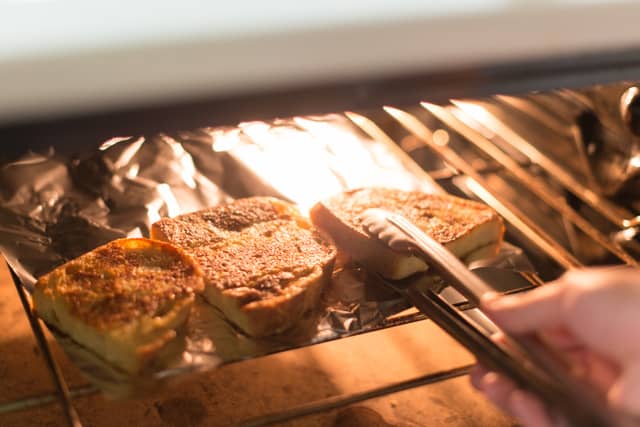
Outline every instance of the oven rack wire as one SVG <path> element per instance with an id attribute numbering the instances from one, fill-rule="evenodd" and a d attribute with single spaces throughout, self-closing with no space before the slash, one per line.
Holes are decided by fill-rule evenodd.
<path id="1" fill-rule="evenodd" d="M 498 165 L 498 169 L 505 172 L 530 189 L 533 195 L 568 222 L 580 230 L 621 263 L 638 267 L 637 256 L 630 253 L 614 238 L 614 234 L 601 231 L 549 187 L 543 178 L 532 173 L 512 155 L 514 151 L 524 157 L 527 165 L 533 164 L 550 176 L 559 187 L 575 196 L 602 216 L 620 231 L 639 226 L 639 216 L 599 195 L 570 174 L 559 164 L 541 152 L 532 144 L 477 104 L 470 102 L 453 101 L 445 107 L 422 102 L 420 109 L 430 115 L 431 122 L 439 123 L 435 128 L 415 113 L 416 108 L 406 109 L 383 107 L 385 122 L 390 118 L 402 127 L 413 140 L 413 146 L 427 147 L 459 176 L 470 193 L 496 210 L 509 225 L 562 269 L 582 267 L 583 263 L 567 248 L 550 235 L 512 202 L 492 189 L 476 166 L 447 145 L 449 133 L 454 133 Z M 97 389 L 90 385 L 78 387 L 70 390 L 45 338 L 41 322 L 33 313 L 28 294 L 13 271 L 12 277 L 36 342 L 43 355 L 55 387 L 55 392 L 48 395 L 29 397 L 10 402 L 0 403 L 0 414 L 17 411 L 23 411 L 57 402 L 61 405 L 67 426 L 81 427 L 82 423 L 73 405 L 73 400 L 97 393 Z M 406 381 L 386 385 L 360 393 L 335 396 L 244 421 L 240 425 L 257 426 L 280 422 L 338 408 L 368 399 L 447 380 L 468 374 L 471 366 L 465 365 L 453 369 L 426 374 Z M 398 155 L 409 157 L 399 141 L 388 134 L 378 122 L 381 115 L 377 114 L 374 120 L 364 114 L 346 111 L 345 116 L 360 129 L 374 139 L 390 142 L 389 146 L 397 147 Z M 523 111 L 531 119 L 559 135 L 568 136 L 570 124 L 553 120 L 540 109 L 530 108 Z M 392 326 L 426 318 L 418 312 L 398 319 Z M 411 161 L 412 172 L 434 181 L 422 167 Z M 497 101 L 517 107 L 519 98 L 496 96 Z M 586 102 L 574 94 L 563 94 L 572 103 Z M 544 283 L 538 276 L 535 281 Z"/>

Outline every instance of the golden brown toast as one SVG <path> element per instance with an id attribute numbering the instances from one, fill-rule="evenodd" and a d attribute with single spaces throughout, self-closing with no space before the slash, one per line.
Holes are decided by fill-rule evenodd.
<path id="1" fill-rule="evenodd" d="M 109 243 L 62 265 L 39 279 L 36 284 L 32 297 L 37 314 L 48 323 L 113 366 L 129 373 L 139 373 L 150 364 L 158 362 L 155 357 L 176 338 L 178 329 L 186 323 L 196 293 L 202 291 L 204 286 L 201 272 L 192 259 L 181 250 L 167 243 L 143 239 L 120 239 Z"/>
<path id="2" fill-rule="evenodd" d="M 248 335 L 258 337 L 277 334 L 292 328 L 308 312 L 318 307 L 322 289 L 328 281 L 336 251 L 330 241 L 322 237 L 292 205 L 274 198 L 264 197 L 252 197 L 193 213 L 160 220 L 153 225 L 151 231 L 152 238 L 171 242 L 185 249 L 196 261 L 204 272 L 206 285 L 204 295 L 211 304 L 219 308 L 228 319 Z"/>
<path id="3" fill-rule="evenodd" d="M 368 269 L 379 273 L 385 277 L 395 280 L 404 278 L 427 269 L 427 265 L 418 257 L 393 251 L 385 244 L 370 236 L 362 224 L 361 215 L 369 208 L 381 208 L 404 216 L 442 244 L 458 257 L 462 259 L 482 248 L 488 247 L 494 254 L 502 239 L 504 228 L 501 218 L 491 209 L 484 204 L 448 195 L 405 191 L 381 188 L 368 188 L 345 192 L 318 203 L 311 210 L 311 220 L 316 227 L 331 236 L 340 250 L 345 252 Z"/>

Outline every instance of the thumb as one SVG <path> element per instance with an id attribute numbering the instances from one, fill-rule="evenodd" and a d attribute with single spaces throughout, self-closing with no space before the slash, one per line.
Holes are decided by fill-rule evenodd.
<path id="1" fill-rule="evenodd" d="M 621 375 L 609 391 L 608 396 L 609 401 L 612 406 L 632 415 L 640 416 L 640 362 L 626 367 Z"/>
<path id="2" fill-rule="evenodd" d="M 555 284 L 549 284 L 521 294 L 498 297 L 492 295 L 481 302 L 481 307 L 487 315 L 505 330 L 517 333 L 531 332 L 541 329 L 560 325 L 564 323 L 564 315 L 562 307 L 566 287 Z"/>

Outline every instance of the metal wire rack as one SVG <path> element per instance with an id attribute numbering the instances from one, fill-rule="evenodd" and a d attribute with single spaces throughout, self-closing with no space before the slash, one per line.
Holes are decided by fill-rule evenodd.
<path id="1" fill-rule="evenodd" d="M 589 185 L 589 179 L 583 179 L 538 146 L 537 141 L 523 135 L 504 121 L 496 111 L 540 129 L 557 140 L 558 146 L 572 147 L 572 113 L 588 104 L 588 100 L 573 92 L 561 91 L 545 96 L 522 98 L 499 96 L 481 101 L 453 101 L 448 105 L 442 106 L 426 103 L 408 108 L 385 107 L 382 111 L 363 113 L 345 112 L 346 117 L 372 138 L 394 143 L 400 156 L 412 156 L 420 166 L 409 163 L 413 173 L 424 176 L 428 172 L 440 181 L 445 177 L 469 194 L 494 208 L 507 222 L 509 231 L 526 246 L 539 253 L 560 272 L 592 263 L 579 249 L 586 239 L 604 261 L 638 266 L 638 254 L 634 249 L 634 238 L 621 240 L 620 235 L 635 236 L 640 222 L 640 215 L 627 207 L 602 196 Z M 55 394 L 31 397 L 0 404 L 0 414 L 59 402 L 68 425 L 75 427 L 82 426 L 72 401 L 99 392 L 95 387 L 85 386 L 70 390 L 45 338 L 41 323 L 32 311 L 28 295 L 16 275 L 11 274 L 36 341 L 43 355 L 55 387 Z M 284 421 L 322 411 L 330 410 L 364 400 L 465 375 L 471 367 L 464 365 L 454 369 L 427 374 L 407 381 L 386 385 L 362 393 L 333 397 L 245 421 L 242 425 L 255 426 Z M 535 216 L 520 206 L 521 198 L 540 206 L 545 215 L 553 214 L 562 221 L 565 238 L 560 238 L 538 222 Z M 418 152 L 426 149 L 444 168 L 425 165 Z M 393 326 L 425 318 L 418 312 L 396 319 Z M 517 199 L 501 190 L 511 183 L 517 183 L 520 192 Z M 533 282 L 538 285 L 545 279 L 534 275 Z M 580 245 L 575 240 L 575 232 L 581 234 Z"/>

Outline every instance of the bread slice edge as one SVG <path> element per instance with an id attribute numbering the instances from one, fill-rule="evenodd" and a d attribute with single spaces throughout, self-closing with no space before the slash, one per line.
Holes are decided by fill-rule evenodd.
<path id="1" fill-rule="evenodd" d="M 414 255 L 394 251 L 381 241 L 354 228 L 339 219 L 323 202 L 319 202 L 310 210 L 310 218 L 315 227 L 327 234 L 332 238 L 339 250 L 350 255 L 352 259 L 359 263 L 369 270 L 377 272 L 387 279 L 396 280 L 403 279 L 417 273 L 426 271 L 429 267 L 423 260 Z M 479 248 L 495 248 L 483 252 L 483 256 L 491 256 L 492 251 L 494 256 L 502 239 L 504 226 L 497 215 L 495 220 L 488 221 L 473 228 L 463 236 L 444 245 L 449 250 L 459 258 L 463 259 Z M 469 242 L 473 242 L 470 248 Z"/>
<path id="2" fill-rule="evenodd" d="M 329 282 L 331 272 L 333 268 L 333 258 L 323 266 L 315 266 L 310 273 L 293 281 L 287 285 L 287 292 L 272 298 L 251 302 L 244 305 L 240 303 L 239 299 L 231 295 L 229 291 L 221 290 L 214 286 L 206 286 L 204 293 L 205 299 L 220 310 L 228 320 L 249 336 L 258 337 L 281 334 L 296 327 L 298 321 L 310 312 L 317 310 L 322 292 Z"/>

